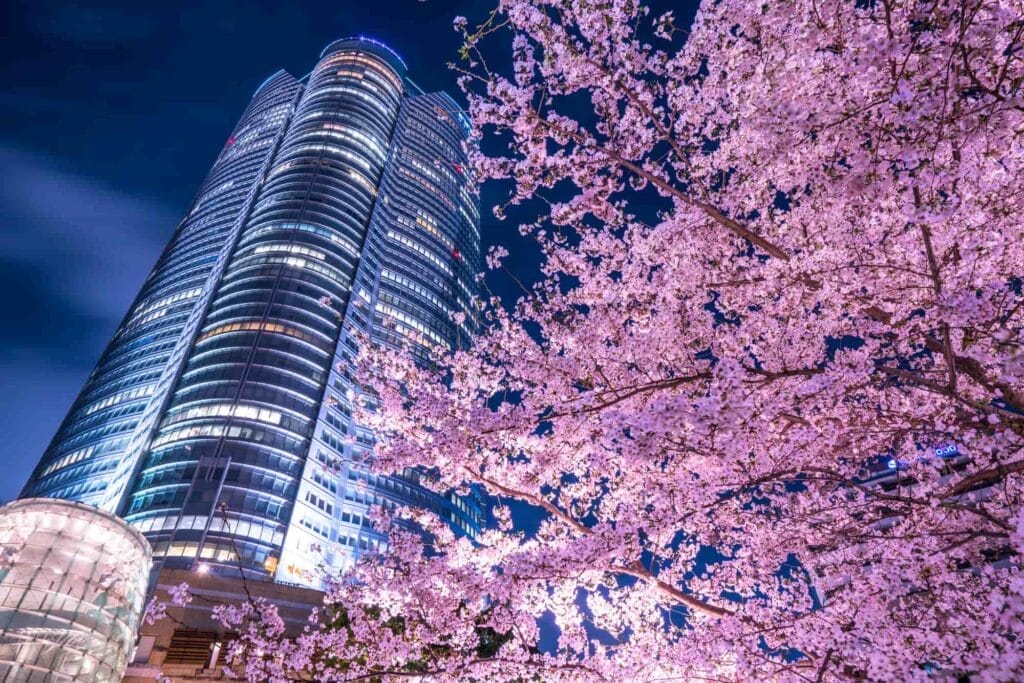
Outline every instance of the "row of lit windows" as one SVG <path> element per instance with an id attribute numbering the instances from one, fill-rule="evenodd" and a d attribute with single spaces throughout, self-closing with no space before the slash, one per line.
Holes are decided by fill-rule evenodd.
<path id="1" fill-rule="evenodd" d="M 450 145 L 439 136 L 436 131 L 426 125 L 420 120 L 413 116 L 408 116 L 406 123 L 406 129 L 413 128 L 418 136 L 425 138 L 446 149 L 450 149 Z"/>
<path id="2" fill-rule="evenodd" d="M 147 532 L 178 529 L 185 530 L 192 529 L 201 530 L 205 528 L 208 517 L 204 515 L 185 515 L 180 517 L 172 514 L 154 517 L 149 517 L 139 520 L 129 520 L 130 524 L 141 532 Z"/>
<path id="3" fill-rule="evenodd" d="M 166 425 L 186 420 L 207 417 L 236 417 L 255 420 L 275 425 L 280 425 L 282 418 L 282 413 L 278 411 L 251 405 L 227 404 L 214 404 L 195 407 L 168 415 Z"/>
<path id="4" fill-rule="evenodd" d="M 173 514 L 147 518 L 130 522 L 135 528 L 144 533 L 175 530 L 204 530 L 209 520 L 209 532 L 229 533 L 235 536 L 240 536 L 270 544 L 279 545 L 283 542 L 283 532 L 277 527 L 257 521 L 239 520 L 230 520 L 226 521 L 220 517 L 214 517 L 211 521 L 206 515 L 186 515 L 180 516 Z"/>
<path id="5" fill-rule="evenodd" d="M 268 253 L 288 253 L 304 255 L 321 260 L 326 260 L 327 255 L 326 253 L 301 244 L 266 243 L 258 245 L 255 249 L 253 253 L 257 254 Z"/>
<path id="6" fill-rule="evenodd" d="M 396 214 L 396 222 L 403 226 L 413 230 L 421 229 L 429 233 L 441 242 L 444 246 L 450 250 L 454 247 L 453 241 L 439 230 L 436 224 L 423 215 L 421 211 L 415 222 L 408 217 L 401 213 Z"/>
<path id="7" fill-rule="evenodd" d="M 176 237 L 180 238 L 191 235 L 201 229 L 200 221 L 218 220 L 225 207 L 233 207 L 245 198 L 265 160 L 265 155 L 250 155 L 222 165 L 218 163 L 204 185 L 207 186 L 228 180 L 234 181 L 238 186 L 230 193 L 223 196 L 215 203 L 205 204 L 197 210 L 188 214 L 180 232 Z"/>
<path id="8" fill-rule="evenodd" d="M 370 209 L 370 197 L 364 198 L 352 192 L 337 195 L 328 187 L 318 184 L 311 187 L 293 184 L 295 188 L 291 191 L 279 189 L 260 200 L 255 212 L 261 221 L 283 218 L 287 220 L 300 212 L 305 219 L 315 222 L 321 220 L 358 242 L 362 240 L 364 229 L 362 216 Z"/>
<path id="9" fill-rule="evenodd" d="M 81 416 L 76 419 L 73 424 L 73 430 L 68 430 L 69 433 L 78 432 L 85 429 L 91 428 L 97 425 L 113 423 L 126 417 L 136 415 L 144 411 L 146 406 L 146 402 L 135 402 L 120 406 L 102 414 L 95 414 L 88 416 Z"/>
<path id="10" fill-rule="evenodd" d="M 154 281 L 153 290 L 170 286 L 177 288 L 182 285 L 182 278 L 171 276 L 177 272 L 186 272 L 191 269 L 204 257 L 218 253 L 223 249 L 226 237 L 230 232 L 242 204 L 241 197 L 237 200 L 221 205 L 216 214 L 209 217 L 213 219 L 192 235 L 191 230 L 174 244 L 170 253 L 159 265 Z"/>
<path id="11" fill-rule="evenodd" d="M 155 389 L 155 385 L 151 384 L 117 393 L 91 405 L 84 411 L 83 415 L 89 415 L 119 402 L 152 395 Z"/>
<path id="12" fill-rule="evenodd" d="M 211 248 L 211 244 L 204 244 L 196 249 L 196 253 L 183 254 L 175 251 L 173 255 L 174 265 L 166 264 L 159 273 L 159 280 L 163 282 L 173 281 L 180 282 L 189 278 L 198 276 L 200 280 L 205 279 L 211 268 L 213 263 L 217 261 L 220 248 Z M 225 217 L 224 228 L 230 227 L 230 219 L 234 214 L 233 210 L 230 215 Z M 224 240 L 224 233 L 220 233 L 220 241 Z"/>
<path id="13" fill-rule="evenodd" d="M 45 479 L 46 485 L 45 491 L 52 491 L 54 487 L 69 481 L 78 482 L 96 480 L 96 476 L 109 471 L 118 466 L 120 458 L 100 457 L 100 453 L 115 453 L 123 447 L 124 440 L 118 440 L 119 448 L 110 448 L 105 445 L 88 460 L 71 465 L 55 472 Z M 109 481 L 107 477 L 99 477 L 105 481 Z M 39 491 L 44 489 L 35 489 Z"/>
<path id="14" fill-rule="evenodd" d="M 201 352 L 191 356 L 189 371 L 227 365 L 243 366 L 249 364 L 254 366 L 261 365 L 309 379 L 315 384 L 319 384 L 323 377 L 323 368 L 315 362 L 318 358 L 300 343 L 285 338 L 274 336 L 266 336 L 254 354 L 250 344 L 237 344 L 210 345 Z M 262 402 L 267 402 L 278 405 L 276 397 L 269 399 L 265 396 L 257 399 L 257 393 L 246 397 Z M 282 407 L 289 407 L 301 414 L 308 412 L 303 402 Z M 223 389 L 227 394 L 220 396 L 208 396 L 212 398 L 228 398 L 234 396 L 233 390 Z"/>
<path id="15" fill-rule="evenodd" d="M 236 388 L 245 374 L 244 388 L 254 385 L 263 385 L 282 394 L 295 394 L 312 402 L 318 393 L 319 380 L 306 374 L 300 374 L 288 371 L 283 371 L 273 366 L 255 365 L 247 366 L 237 364 L 230 366 L 222 366 L 202 367 L 188 372 L 183 383 L 187 387 L 202 385 L 210 386 L 217 383 Z"/>
<path id="16" fill-rule="evenodd" d="M 166 542 L 159 542 L 153 545 L 153 557 L 187 557 L 192 558 L 196 557 L 199 547 L 198 542 L 176 542 L 170 544 Z M 234 560 L 235 552 L 229 547 L 220 547 L 207 543 L 203 548 L 200 558 L 218 562 L 228 562 Z"/>
<path id="17" fill-rule="evenodd" d="M 432 167 L 422 161 L 407 148 L 403 148 L 402 161 L 412 166 L 436 184 L 441 185 L 449 185 L 454 187 L 456 181 L 453 175 L 442 167 Z M 442 175 L 437 171 L 442 171 L 446 174 L 445 178 L 439 177 Z"/>
<path id="18" fill-rule="evenodd" d="M 314 305 L 322 298 L 325 291 L 338 291 L 328 283 L 296 277 L 289 272 L 287 279 L 278 280 L 279 287 L 272 301 L 267 301 L 268 291 L 272 289 L 281 270 L 272 265 L 265 265 L 242 270 L 226 281 L 230 288 L 225 287 L 215 310 L 207 318 L 206 323 L 209 327 L 220 321 L 230 319 L 242 319 L 277 318 L 298 325 L 305 325 L 326 335 L 328 339 L 333 337 L 333 317 Z M 264 347 L 296 353 L 303 358 L 308 353 L 299 342 L 276 337 L 267 339 Z M 251 318 L 244 317 L 249 313 L 253 314 Z"/>
<path id="19" fill-rule="evenodd" d="M 350 136 L 345 136 L 338 133 L 328 132 L 324 132 L 318 128 L 305 131 L 301 134 L 294 137 L 289 146 L 289 151 L 295 149 L 294 145 L 305 140 L 318 140 L 327 137 L 342 141 L 346 145 L 346 149 L 350 150 L 349 154 L 364 154 L 366 150 L 366 145 L 360 141 L 354 139 Z M 374 168 L 369 164 L 371 160 L 367 158 L 361 165 L 365 168 L 370 169 Z M 377 164 L 383 163 L 383 159 L 376 158 L 372 160 Z M 348 155 L 351 158 L 356 158 Z"/>
<path id="20" fill-rule="evenodd" d="M 333 122 L 354 129 L 359 129 L 366 135 L 381 142 L 386 147 L 387 142 L 390 138 L 391 127 L 389 122 L 380 117 L 372 118 L 367 116 L 365 111 L 358 109 L 337 108 L 333 109 L 328 108 L 330 103 L 320 103 L 317 108 L 311 108 L 302 113 L 292 124 L 292 130 L 296 131 L 296 135 L 303 133 L 302 138 L 306 137 L 310 128 L 314 133 L 322 128 L 323 124 L 317 125 L 320 121 Z M 358 143 L 354 147 L 358 149 L 365 145 Z M 378 159 L 377 155 L 372 155 Z"/>
<path id="21" fill-rule="evenodd" d="M 455 205 L 451 198 L 436 185 L 428 180 L 423 178 L 414 171 L 405 166 L 399 166 L 398 171 L 402 175 L 420 187 L 450 210 L 455 210 Z"/>
<path id="22" fill-rule="evenodd" d="M 153 312 L 135 321 L 130 327 L 126 327 L 123 333 L 135 328 L 139 328 L 148 324 L 149 323 L 162 318 L 167 314 L 167 307 Z"/>
<path id="23" fill-rule="evenodd" d="M 386 102 L 383 97 L 370 94 L 366 89 L 340 85 L 334 86 L 321 86 L 312 91 L 311 94 L 316 95 L 320 95 L 330 93 L 340 93 L 350 95 L 356 95 L 361 99 L 372 105 L 375 110 L 385 112 L 390 108 L 390 103 Z"/>
<path id="24" fill-rule="evenodd" d="M 235 180 L 228 180 L 206 192 L 197 200 L 191 213 L 196 213 L 204 203 L 215 198 L 231 189 L 235 184 Z"/>
<path id="25" fill-rule="evenodd" d="M 244 144 L 236 144 L 231 146 L 221 159 L 224 162 L 231 160 L 245 154 L 257 151 L 263 151 L 266 147 L 270 146 L 273 141 L 271 137 L 265 137 L 250 143 Z"/>
<path id="26" fill-rule="evenodd" d="M 64 456 L 58 460 L 52 463 L 41 473 L 40 478 L 45 477 L 53 472 L 88 458 L 97 448 L 97 444 L 86 448 L 75 451 Z"/>
<path id="27" fill-rule="evenodd" d="M 381 277 L 409 289 L 420 297 L 429 301 L 442 311 L 448 312 L 447 308 L 442 301 L 426 288 L 404 276 L 389 269 L 385 268 L 381 270 Z"/>
<path id="28" fill-rule="evenodd" d="M 409 216 L 423 213 L 424 195 L 419 189 L 399 179 L 399 181 L 392 184 L 388 187 L 388 196 L 385 197 L 384 204 L 390 206 L 394 204 L 396 221 L 400 211 L 404 212 Z M 458 240 L 461 233 L 460 223 L 454 213 L 454 207 L 449 205 L 447 210 L 434 206 L 456 226 L 454 231 Z M 476 253 L 474 248 L 471 252 Z"/>
<path id="29" fill-rule="evenodd" d="M 393 258 L 386 259 L 389 265 L 399 264 L 402 272 L 409 276 L 415 276 L 424 282 L 431 284 L 440 292 L 443 297 L 454 297 L 454 288 L 449 284 L 453 278 L 449 275 L 449 277 L 443 277 L 445 274 L 424 259 L 404 258 L 400 255 L 397 260 Z"/>
<path id="30" fill-rule="evenodd" d="M 29 497 L 39 495 L 49 497 L 64 497 L 48 495 L 58 486 L 65 485 L 69 482 L 76 484 L 84 482 L 88 483 L 96 480 L 93 474 L 105 472 L 116 466 L 117 462 L 107 459 L 98 460 L 94 458 L 83 462 L 74 464 L 56 472 L 45 478 L 41 477 L 33 479 L 31 483 L 33 487 L 26 493 Z M 104 482 L 109 478 L 103 477 Z"/>
<path id="31" fill-rule="evenodd" d="M 268 232 L 297 230 L 308 232 L 325 237 L 334 243 L 340 246 L 351 256 L 358 258 L 358 250 L 354 242 L 334 230 L 320 226 L 306 223 L 271 223 L 255 229 L 250 228 L 245 234 L 244 241 L 248 241 Z"/>
<path id="32" fill-rule="evenodd" d="M 274 322 L 246 321 L 221 325 L 202 334 L 197 341 L 197 343 L 218 335 L 239 331 L 262 331 L 286 335 L 320 346 L 323 342 L 316 337 L 293 327 Z"/>
<path id="33" fill-rule="evenodd" d="M 275 117 L 266 118 L 268 117 L 262 117 L 251 119 L 234 131 L 233 134 L 226 143 L 227 147 L 237 144 L 250 142 L 268 129 L 275 127 L 273 124 Z M 283 118 L 278 121 L 279 124 Z"/>
<path id="34" fill-rule="evenodd" d="M 299 441 L 268 432 L 264 430 L 241 426 L 230 426 L 223 424 L 204 424 L 206 425 L 193 426 L 172 430 L 156 438 L 150 448 L 154 449 L 171 442 L 175 441 L 207 437 L 222 437 L 245 440 L 260 443 L 281 441 L 281 448 L 295 452 L 299 447 Z M 289 444 L 292 448 L 286 448 Z"/>
<path id="35" fill-rule="evenodd" d="M 441 313 L 433 311 L 420 302 L 412 299 L 407 298 L 400 293 L 389 289 L 381 289 L 378 294 L 378 304 L 384 303 L 394 309 L 407 315 L 433 330 L 436 334 L 446 337 L 453 333 L 450 318 Z"/>
<path id="36" fill-rule="evenodd" d="M 134 323 L 141 317 L 149 313 L 156 312 L 180 301 L 197 297 L 202 293 L 203 288 L 195 288 L 177 293 L 139 307 L 125 326 L 130 326 Z M 139 321 L 138 325 L 144 324 L 150 319 Z"/>
<path id="37" fill-rule="evenodd" d="M 416 331 L 425 336 L 438 345 L 450 346 L 450 344 L 439 335 L 418 320 L 401 312 L 394 308 L 385 304 L 378 303 L 375 309 L 384 316 L 386 326 L 389 321 L 397 320 Z M 396 331 L 403 332 L 400 327 L 396 327 Z M 413 341 L 417 341 L 414 336 L 409 336 Z"/>
<path id="38" fill-rule="evenodd" d="M 353 70 L 340 70 L 335 73 L 342 82 L 347 79 L 359 81 L 356 85 L 378 94 L 386 94 L 393 97 L 394 93 L 389 91 L 385 88 L 380 88 L 370 79 L 365 78 L 365 72 L 357 72 Z"/>
<path id="39" fill-rule="evenodd" d="M 326 263 L 320 263 L 302 258 L 285 256 L 280 257 L 274 256 L 268 256 L 257 259 L 249 259 L 244 261 L 244 267 L 250 267 L 266 264 L 283 265 L 315 272 L 337 283 L 343 287 L 347 287 L 349 280 L 340 270 Z"/>
<path id="40" fill-rule="evenodd" d="M 290 103 L 291 95 L 289 94 L 286 99 L 290 100 L 280 104 L 274 105 L 262 112 L 262 119 L 266 121 L 283 121 L 291 110 L 293 105 Z"/>
<path id="41" fill-rule="evenodd" d="M 265 179 L 268 180 L 281 173 L 299 164 L 300 162 L 296 160 L 292 160 L 278 164 L 269 171 Z"/>
<path id="42" fill-rule="evenodd" d="M 47 497 L 61 499 L 74 500 L 96 505 L 99 501 L 90 501 L 89 497 L 102 491 L 107 487 L 108 483 L 107 479 L 90 479 L 83 482 L 61 489 L 47 491 Z"/>
<path id="43" fill-rule="evenodd" d="M 302 152 L 310 152 L 318 156 L 328 153 L 343 157 L 357 164 L 368 171 L 372 171 L 374 169 L 365 158 L 339 146 L 325 143 L 308 144 L 289 147 L 286 151 L 288 155 L 293 155 Z"/>
<path id="44" fill-rule="evenodd" d="M 143 368 L 134 368 L 132 372 L 126 375 L 122 372 L 123 367 L 114 366 L 107 373 L 99 375 L 90 383 L 88 393 L 85 397 L 86 401 L 92 400 L 96 396 L 103 395 L 127 387 L 140 385 L 154 381 L 161 376 L 163 370 L 147 371 Z M 159 349 L 147 350 L 155 355 Z M 169 343 L 168 348 L 174 345 Z M 160 361 L 160 357 L 154 360 Z"/>
<path id="45" fill-rule="evenodd" d="M 386 64 L 371 56 L 356 52 L 346 52 L 333 55 L 320 62 L 317 67 L 317 73 L 335 66 L 356 64 L 361 65 L 376 74 L 384 78 L 401 93 L 403 89 L 401 81 Z"/>
<path id="46" fill-rule="evenodd" d="M 349 176 L 355 180 L 359 184 L 369 191 L 373 197 L 377 194 L 377 187 L 372 183 L 365 176 L 354 169 L 349 169 Z"/>
<path id="47" fill-rule="evenodd" d="M 195 273 L 184 278 L 177 276 L 166 276 L 163 272 L 151 282 L 146 284 L 141 292 L 148 298 L 145 300 L 156 302 L 147 306 L 145 311 L 141 315 L 152 312 L 157 305 L 164 306 L 162 299 L 169 298 L 175 294 L 167 295 L 167 292 L 175 292 L 186 295 L 174 301 L 168 302 L 169 306 L 183 301 L 200 297 L 203 293 L 203 286 L 206 282 L 206 273 Z M 223 246 L 224 240 L 224 235 L 215 231 L 212 237 Z M 132 311 L 132 319 L 127 324 L 132 324 L 135 318 L 140 316 L 139 311 Z M 194 290 L 199 290 L 199 294 L 190 294 Z"/>
<path id="48" fill-rule="evenodd" d="M 329 135 L 352 139 L 357 143 L 361 143 L 360 147 L 366 147 L 374 152 L 379 161 L 383 163 L 386 157 L 386 151 L 377 138 L 367 134 L 355 127 L 341 124 L 333 121 L 328 121 L 321 124 L 320 129 L 327 131 Z"/>
<path id="49" fill-rule="evenodd" d="M 229 448 L 233 459 L 237 462 L 242 462 L 246 467 L 267 470 L 283 476 L 292 477 L 299 475 L 301 467 L 301 458 L 305 456 L 305 451 L 298 455 L 292 455 L 270 450 L 260 445 L 235 442 L 230 444 L 223 444 L 223 448 Z M 194 461 L 203 453 L 216 448 L 217 444 L 207 443 L 197 443 L 195 444 L 181 444 L 161 450 L 157 449 L 150 451 L 146 458 L 146 469 L 150 470 L 182 464 L 182 461 Z"/>
<path id="50" fill-rule="evenodd" d="M 162 351 L 170 350 L 176 344 L 180 331 L 178 326 L 171 325 L 151 330 L 146 334 L 121 340 L 106 353 L 103 363 L 104 367 L 114 367 L 121 368 L 128 367 L 127 360 L 137 358 L 141 361 L 145 361 Z M 134 368 L 145 367 L 141 364 L 133 361 L 130 366 Z"/>
<path id="51" fill-rule="evenodd" d="M 390 230 L 386 233 L 388 238 L 403 245 L 428 260 L 449 276 L 453 274 L 451 268 L 445 263 L 435 254 L 419 243 L 393 230 Z"/>
<path id="52" fill-rule="evenodd" d="M 133 430 L 137 422 L 131 421 L 126 421 L 114 425 L 110 425 L 89 430 L 64 441 L 61 443 L 61 447 L 73 447 L 79 444 L 94 440 L 98 441 L 108 436 L 121 434 Z"/>

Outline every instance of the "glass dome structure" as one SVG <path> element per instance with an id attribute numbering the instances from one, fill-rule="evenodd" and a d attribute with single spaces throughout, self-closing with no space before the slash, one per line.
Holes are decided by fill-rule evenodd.
<path id="1" fill-rule="evenodd" d="M 17 500 L 0 508 L 0 681 L 37 682 L 120 682 L 134 645 L 144 603 L 152 549 L 142 534 L 111 514 L 78 502 L 37 498 Z"/>

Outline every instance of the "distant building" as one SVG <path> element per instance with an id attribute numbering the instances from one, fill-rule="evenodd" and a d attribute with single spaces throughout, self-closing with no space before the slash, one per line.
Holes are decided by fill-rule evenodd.
<path id="1" fill-rule="evenodd" d="M 158 568 L 193 568 L 202 563 L 215 571 L 317 586 L 313 572 L 319 563 L 338 568 L 386 540 L 367 523 L 371 505 L 419 505 L 437 510 L 455 529 L 472 535 L 480 525 L 481 509 L 473 499 L 438 495 L 421 486 L 418 473 L 386 478 L 370 474 L 365 464 L 374 444 L 373 434 L 352 421 L 352 406 L 361 389 L 352 382 L 352 361 L 361 343 L 457 348 L 473 332 L 475 276 L 481 269 L 478 199 L 462 147 L 469 126 L 455 102 L 445 93 L 424 94 L 408 77 L 406 65 L 390 48 L 369 39 L 352 38 L 330 43 L 309 75 L 300 80 L 280 70 L 260 86 L 217 157 L 207 177 L 23 491 L 23 497 L 52 497 L 84 502 L 118 514 L 150 539 Z M 463 324 L 452 321 L 454 312 L 466 315 Z"/>
<path id="2" fill-rule="evenodd" d="M 882 495 L 912 496 L 918 483 L 916 478 L 908 472 L 908 462 L 887 454 L 873 458 L 865 464 L 865 476 L 856 480 L 856 484 L 863 489 L 876 491 Z M 954 442 L 921 453 L 916 456 L 919 462 L 929 464 L 939 472 L 938 484 L 950 484 L 955 476 L 967 470 L 971 464 L 971 458 L 960 451 Z M 967 505 L 975 505 L 983 503 L 991 497 L 1003 478 L 997 474 L 988 478 L 980 479 L 954 497 L 945 502 Z M 812 577 L 812 592 L 816 602 L 824 604 L 839 591 L 845 590 L 852 580 L 849 576 L 827 582 L 822 578 L 820 574 Z M 880 504 L 874 511 L 877 517 L 870 525 L 875 532 L 885 533 L 901 520 L 898 513 Z M 984 560 L 996 567 L 1003 568 L 1009 566 L 1012 556 L 1011 548 L 1007 546 L 995 546 L 983 553 Z M 849 555 L 851 547 L 844 547 L 839 550 L 827 550 L 819 548 L 819 560 L 825 565 L 832 554 L 844 555 L 836 560 L 842 563 Z M 965 571 L 977 571 L 977 567 L 965 562 L 960 567 Z"/>
<path id="3" fill-rule="evenodd" d="M 145 598 L 151 560 L 150 546 L 139 532 L 112 515 L 79 503 L 48 499 L 24 499 L 0 507 L 0 681 L 52 683 L 59 682 L 115 683 L 121 680 L 134 645 Z"/>

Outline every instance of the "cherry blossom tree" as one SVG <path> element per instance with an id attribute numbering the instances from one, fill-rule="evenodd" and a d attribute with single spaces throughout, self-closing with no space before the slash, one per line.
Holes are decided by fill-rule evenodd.
<path id="1" fill-rule="evenodd" d="M 370 352 L 363 368 L 376 400 L 362 416 L 380 435 L 375 466 L 385 472 L 423 466 L 437 472 L 439 490 L 481 486 L 496 500 L 496 524 L 473 540 L 454 536 L 441 521 L 421 516 L 428 540 L 396 530 L 387 556 L 370 556 L 332 584 L 322 619 L 297 640 L 265 639 L 259 610 L 229 615 L 235 624 L 256 624 L 235 652 L 263 678 L 343 680 L 911 680 L 969 675 L 989 682 L 1023 677 L 1024 595 L 1016 566 L 1022 546 L 1021 473 L 1024 469 L 1024 182 L 1024 4 L 1020 0 L 847 2 L 708 0 L 685 32 L 670 13 L 655 17 L 634 0 L 504 0 L 481 26 L 456 21 L 465 38 L 462 81 L 475 127 L 473 162 L 479 178 L 509 183 L 513 194 L 497 214 L 529 215 L 520 229 L 543 250 L 542 278 L 508 311 L 494 298 L 482 305 L 486 327 L 470 348 L 419 366 L 405 353 Z M 513 514 L 528 506 L 543 512 L 539 529 L 522 529 Z M 499 278 L 504 249 L 487 259 Z"/>

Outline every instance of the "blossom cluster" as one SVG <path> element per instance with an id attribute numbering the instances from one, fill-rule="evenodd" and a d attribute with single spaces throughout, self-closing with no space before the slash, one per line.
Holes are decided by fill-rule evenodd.
<path id="1" fill-rule="evenodd" d="M 503 0 L 483 25 L 457 22 L 466 39 L 463 82 L 475 131 L 472 159 L 477 178 L 511 183 L 509 206 L 533 215 L 521 226 L 545 254 L 541 279 L 510 311 L 485 301 L 487 326 L 471 347 L 424 367 L 403 354 L 373 351 L 363 358 L 364 381 L 377 392 L 380 406 L 359 416 L 378 437 L 376 469 L 430 468 L 440 489 L 480 486 L 498 503 L 495 527 L 472 539 L 457 537 L 436 519 L 421 534 L 393 531 L 390 555 L 369 557 L 331 585 L 328 607 L 304 635 L 281 645 L 277 636 L 251 636 L 250 680 L 285 679 L 301 671 L 319 680 L 427 678 L 439 680 L 920 680 L 971 675 L 989 682 L 1024 678 L 1020 553 L 1024 460 L 1024 197 L 1020 190 L 1024 161 L 1024 4 L 1018 0 L 751 3 L 747 0 L 707 1 L 686 33 L 671 15 L 651 18 L 636 0 Z M 543 519 L 529 534 L 514 522 L 514 506 L 533 506 Z M 511 53 L 509 73 L 490 70 L 487 49 Z M 265 621 L 257 610 L 230 617 L 235 624 Z M 506 250 L 496 249 L 487 261 L 497 269 Z"/>

